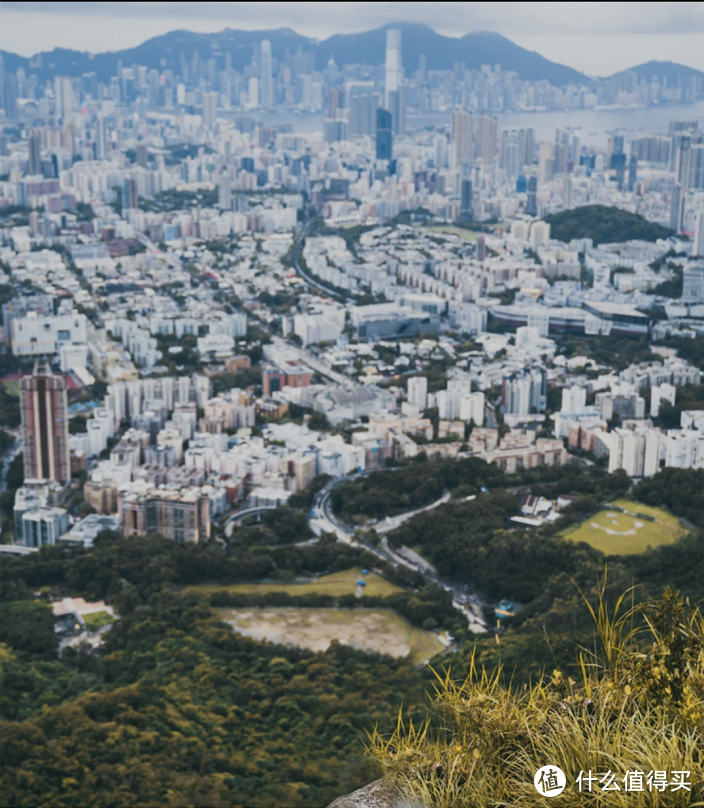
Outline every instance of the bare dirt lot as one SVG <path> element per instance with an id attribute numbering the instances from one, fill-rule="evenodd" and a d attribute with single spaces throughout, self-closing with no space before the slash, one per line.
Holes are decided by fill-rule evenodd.
<path id="1" fill-rule="evenodd" d="M 389 610 L 343 609 L 218 609 L 223 619 L 231 624 L 235 630 L 245 636 L 280 644 L 294 645 L 318 652 L 326 651 L 333 640 L 360 650 L 387 654 L 396 657 L 410 656 L 411 661 L 419 665 L 443 649 L 443 645 L 433 633 L 413 628 L 395 612 Z"/>

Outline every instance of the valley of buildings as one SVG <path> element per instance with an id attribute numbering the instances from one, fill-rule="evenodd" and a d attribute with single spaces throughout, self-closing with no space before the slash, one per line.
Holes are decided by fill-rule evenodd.
<path id="1" fill-rule="evenodd" d="M 15 495 L 14 520 L 0 539 L 28 549 L 59 542 L 88 546 L 104 529 L 198 543 L 220 533 L 230 514 L 282 504 L 321 474 L 336 478 L 416 457 L 479 456 L 509 472 L 583 457 L 640 479 L 666 467 L 704 467 L 704 410 L 681 410 L 678 424 L 663 421 L 685 386 L 701 384 L 701 371 L 668 346 L 654 346 L 655 359 L 618 365 L 562 350 L 564 339 L 665 342 L 704 336 L 704 134 L 696 121 L 672 121 L 668 133 L 614 133 L 601 148 L 583 147 L 578 131 L 558 130 L 554 140 L 538 142 L 531 127 L 503 129 L 495 116 L 500 97 L 525 107 L 557 90 L 528 86 L 492 67 L 459 83 L 458 77 L 402 76 L 399 33 L 390 30 L 385 67 L 368 74 L 332 66 L 316 75 L 302 53 L 275 67 L 265 40 L 249 73 L 186 58 L 181 77 L 127 65 L 107 86 L 90 75 L 77 79 L 59 77 L 46 89 L 4 68 L 0 153 L 0 286 L 2 290 L 3 384 L 18 394 L 22 424 L 8 453 L 23 450 L 25 480 Z M 595 245 L 591 239 L 555 240 L 545 216 L 587 205 L 605 205 L 636 213 L 673 230 L 669 238 Z M 324 132 L 298 132 L 290 125 L 260 125 L 256 111 L 281 105 L 325 110 Z M 411 104 L 454 109 L 451 126 L 411 130 L 404 109 Z M 635 96 L 656 92 L 649 84 L 617 91 Z"/>

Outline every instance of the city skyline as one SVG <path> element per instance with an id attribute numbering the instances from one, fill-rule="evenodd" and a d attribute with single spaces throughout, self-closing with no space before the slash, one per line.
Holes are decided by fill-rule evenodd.
<path id="1" fill-rule="evenodd" d="M 287 27 L 302 35 L 323 39 L 335 34 L 359 32 L 401 22 L 425 23 L 444 36 L 459 37 L 475 31 L 495 31 L 521 46 L 593 76 L 604 76 L 650 60 L 652 52 L 661 60 L 675 61 L 704 71 L 704 52 L 700 46 L 704 23 L 702 3 L 641 3 L 637 21 L 627 3 L 608 4 L 608 15 L 602 14 L 601 3 L 571 3 L 569 13 L 546 3 L 509 3 L 435 3 L 430 10 L 417 5 L 405 10 L 400 20 L 397 4 L 336 3 L 334 14 L 323 8 L 311 13 L 311 3 L 298 4 L 295 10 L 283 3 L 201 3 L 195 10 L 184 3 L 169 4 L 168 12 L 159 4 L 113 3 L 63 4 L 60 11 L 51 3 L 4 3 L 0 11 L 3 24 L 0 33 L 0 48 L 26 56 L 58 47 L 85 50 L 85 42 L 91 42 L 91 53 L 134 47 L 151 38 L 180 28 L 210 34 L 226 28 L 269 31 Z M 278 21 L 275 29 L 271 25 L 271 19 Z"/>

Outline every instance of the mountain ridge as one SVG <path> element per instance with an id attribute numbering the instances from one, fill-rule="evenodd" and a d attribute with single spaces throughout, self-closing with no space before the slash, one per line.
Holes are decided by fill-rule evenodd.
<path id="1" fill-rule="evenodd" d="M 614 78 L 630 71 L 649 80 L 652 76 L 665 77 L 669 83 L 695 76 L 704 78 L 704 72 L 688 66 L 667 61 L 650 61 L 615 73 L 607 77 L 591 77 L 571 67 L 549 60 L 537 52 L 521 47 L 499 33 L 488 31 L 476 31 L 457 37 L 449 37 L 438 33 L 425 24 L 401 22 L 383 26 L 363 32 L 333 35 L 321 41 L 305 36 L 288 27 L 253 31 L 227 27 L 216 33 L 203 33 L 178 29 L 152 37 L 132 48 L 94 53 L 58 48 L 26 57 L 0 49 L 8 69 L 15 70 L 20 67 L 37 74 L 42 82 L 56 75 L 78 76 L 95 71 L 103 82 L 116 74 L 118 61 L 124 65 L 141 64 L 151 68 L 180 70 L 179 54 L 184 53 L 189 60 L 195 51 L 203 61 L 214 57 L 222 60 L 228 50 L 232 55 L 232 67 L 240 71 L 250 63 L 254 48 L 264 39 L 271 41 L 273 58 L 283 60 L 287 50 L 293 54 L 300 49 L 314 54 L 316 70 L 323 70 L 332 57 L 338 66 L 353 63 L 377 65 L 384 63 L 386 30 L 396 27 L 402 31 L 402 62 L 408 76 L 416 69 L 420 55 L 425 55 L 428 70 L 449 70 L 462 63 L 469 69 L 480 69 L 484 63 L 517 73 L 522 80 L 547 80 L 556 87 L 570 83 L 587 84 L 595 80 Z"/>
<path id="2" fill-rule="evenodd" d="M 458 38 L 447 37 L 422 24 L 399 23 L 353 34 L 335 34 L 322 41 L 301 35 L 289 28 L 252 31 L 226 28 L 219 32 L 205 34 L 179 29 L 151 38 L 132 48 L 94 54 L 61 48 L 27 57 L 1 50 L 7 68 L 14 70 L 20 67 L 39 74 L 41 81 L 57 74 L 75 76 L 94 71 L 103 81 L 116 73 L 118 59 L 126 66 L 134 63 L 157 69 L 178 69 L 178 53 L 183 52 L 189 57 L 196 50 L 202 59 L 221 56 L 228 50 L 232 53 L 233 68 L 240 70 L 250 63 L 253 49 L 264 37 L 270 41 L 274 58 L 282 60 L 287 49 L 294 54 L 298 48 L 314 52 L 316 69 L 323 70 L 331 56 L 339 66 L 348 63 L 382 64 L 384 60 L 386 29 L 395 27 L 402 31 L 402 60 L 408 75 L 416 69 L 419 55 L 425 54 L 427 67 L 431 70 L 452 70 L 455 64 L 464 62 L 467 68 L 478 69 L 484 64 L 501 64 L 503 69 L 514 71 L 525 80 L 546 80 L 555 85 L 589 82 L 588 77 L 573 68 L 553 62 L 532 51 L 520 47 L 502 35 L 492 32 L 473 32 Z"/>

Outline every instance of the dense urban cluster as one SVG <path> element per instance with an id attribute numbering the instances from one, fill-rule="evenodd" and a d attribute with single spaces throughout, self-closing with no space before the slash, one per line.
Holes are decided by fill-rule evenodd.
<path id="1" fill-rule="evenodd" d="M 196 766 L 183 744 L 162 751 L 138 777 L 144 801 L 163 801 L 165 772 L 176 758 L 186 759 L 181 790 L 193 804 L 319 804 L 372 778 L 356 750 L 355 714 L 386 727 L 404 696 L 418 704 L 425 681 L 381 646 L 281 648 L 233 633 L 212 615 L 265 608 L 393 609 L 424 642 L 420 663 L 439 653 L 494 664 L 500 651 L 522 676 L 534 676 L 553 662 L 530 647 L 530 620 L 547 624 L 565 642 L 588 636 L 569 577 L 590 593 L 606 556 L 613 556 L 616 583 L 641 575 L 651 596 L 676 579 L 686 595 L 700 596 L 704 419 L 704 137 L 700 121 L 673 117 L 666 130 L 613 130 L 596 146 L 569 126 L 542 140 L 532 126 L 503 126 L 504 111 L 579 108 L 697 102 L 702 78 L 673 82 L 631 71 L 595 81 L 529 79 L 495 65 L 430 69 L 423 54 L 414 72 L 403 68 L 404 27 L 387 29 L 384 65 L 319 63 L 319 54 L 299 48 L 274 57 L 269 39 L 254 43 L 249 64 L 223 40 L 208 58 L 184 48 L 158 68 L 119 60 L 117 71 L 47 76 L 47 64 L 0 65 L 0 300 L 2 314 L 0 552 L 7 557 L 0 617 L 12 695 L 1 704 L 17 766 L 29 766 L 69 718 L 60 713 L 75 696 L 83 733 L 101 723 L 98 706 L 128 722 L 132 706 L 149 704 L 165 737 L 166 701 L 183 686 L 176 724 L 199 745 L 222 736 L 222 746 Z M 91 757 L 81 743 L 81 765 L 54 751 L 52 774 L 30 787 L 12 779 L 11 798 L 29 805 L 76 787 L 75 805 L 119 786 L 76 773 Z M 269 754 L 247 758 L 278 727 L 287 738 L 278 773 L 268 784 Z M 624 552 L 601 550 L 608 537 L 643 536 L 655 524 L 666 537 Z M 321 580 L 351 571 L 348 592 L 317 590 Z M 25 760 L 23 732 L 31 724 L 40 742 Z M 335 772 L 353 759 L 340 777 L 324 772 L 317 758 L 329 752 Z M 579 523 L 598 532 L 592 542 L 568 534 Z M 295 125 L 310 113 L 322 113 L 317 131 Z M 448 113 L 430 126 L 413 119 L 426 111 Z M 31 685 L 19 687 L 15 670 L 28 663 Z M 115 747 L 122 760 L 134 753 L 126 736 Z M 306 748 L 299 766 L 287 765 L 299 744 Z M 377 693 L 366 703 L 353 677 Z M 74 692 L 63 665 L 78 671 Z M 209 698 L 217 685 L 229 707 Z"/>

